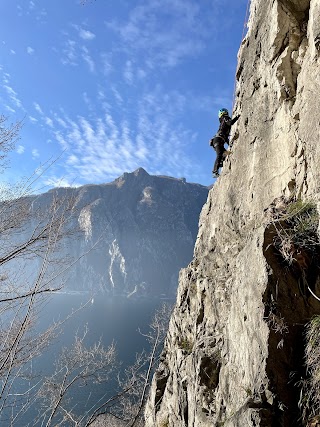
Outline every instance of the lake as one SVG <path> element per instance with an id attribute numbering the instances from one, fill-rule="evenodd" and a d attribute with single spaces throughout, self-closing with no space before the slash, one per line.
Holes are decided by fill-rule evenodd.
<path id="1" fill-rule="evenodd" d="M 142 332 L 146 332 L 155 312 L 164 302 L 158 298 L 129 299 L 124 297 L 111 297 L 104 294 L 92 296 L 88 294 L 76 294 L 61 293 L 53 295 L 47 303 L 40 309 L 41 323 L 41 329 L 55 320 L 63 319 L 82 305 L 86 304 L 84 308 L 78 311 L 63 325 L 63 331 L 43 355 L 33 362 L 33 372 L 40 372 L 44 375 L 48 375 L 54 368 L 54 361 L 63 346 L 70 346 L 74 341 L 77 330 L 80 336 L 87 324 L 89 331 L 87 337 L 86 344 L 90 345 L 101 339 L 106 348 L 115 341 L 119 361 L 123 362 L 123 368 L 133 363 L 135 359 L 135 354 L 148 346 L 145 338 L 138 332 L 139 327 Z M 75 391 L 77 403 L 75 412 L 81 413 L 88 399 L 97 400 L 107 392 L 113 395 L 115 391 L 114 385 L 111 381 L 111 390 L 97 387 L 84 387 Z M 31 408 L 19 421 L 15 421 L 14 426 L 19 427 L 24 427 L 28 424 L 35 427 L 40 423 L 34 423 L 35 415 L 35 408 Z M 4 419 L 4 414 L 0 414 L 0 426 L 5 427 L 11 424 Z M 173 300 L 167 302 L 173 305 Z"/>

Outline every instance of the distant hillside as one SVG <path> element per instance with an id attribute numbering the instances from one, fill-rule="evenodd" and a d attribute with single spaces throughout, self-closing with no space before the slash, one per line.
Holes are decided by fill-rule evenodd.
<path id="1" fill-rule="evenodd" d="M 98 240 L 99 242 L 88 254 L 80 259 L 68 274 L 67 289 L 78 290 L 96 290 L 128 295 L 134 293 L 145 295 L 174 294 L 176 292 L 179 270 L 191 261 L 197 232 L 199 215 L 208 193 L 208 188 L 198 184 L 188 184 L 184 178 L 178 179 L 162 176 L 152 176 L 141 168 L 132 173 L 126 173 L 111 183 L 98 185 L 88 185 L 74 189 L 68 188 L 55 189 L 34 198 L 33 209 L 46 210 L 54 197 L 73 197 L 76 201 L 76 218 L 81 231 L 77 237 L 70 239 L 62 245 L 60 254 L 76 259 L 91 248 Z"/>

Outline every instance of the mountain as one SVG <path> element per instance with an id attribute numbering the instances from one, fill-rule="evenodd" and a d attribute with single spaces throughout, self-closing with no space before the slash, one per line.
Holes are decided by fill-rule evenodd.
<path id="1" fill-rule="evenodd" d="M 174 295 L 176 292 L 179 270 L 190 262 L 196 237 L 199 215 L 208 193 L 208 189 L 202 185 L 187 183 L 184 178 L 178 179 L 162 176 L 152 176 L 141 168 L 132 173 L 125 173 L 113 182 L 99 185 L 87 185 L 75 189 L 67 188 L 55 189 L 32 199 L 33 210 L 45 211 L 55 198 L 75 200 L 75 222 L 80 226 L 80 232 L 74 237 L 63 242 L 59 250 L 59 257 L 65 256 L 73 260 L 80 258 L 68 274 L 66 289 L 81 291 L 86 290 L 103 291 L 119 295 Z"/>
<path id="2" fill-rule="evenodd" d="M 236 100 L 233 115 L 241 114 L 233 130 L 234 142 L 221 176 L 215 184 L 201 213 L 193 260 L 180 274 L 177 298 L 159 368 L 155 374 L 146 410 L 146 426 L 193 427 L 222 426 L 226 427 L 317 426 L 320 418 L 319 397 L 319 384 L 319 376 L 310 377 L 312 370 L 306 370 L 306 327 L 314 316 L 320 314 L 319 239 L 318 235 L 320 192 L 320 119 L 320 0 L 252 0 L 247 33 L 241 45 L 238 58 Z M 315 368 L 319 369 L 319 359 L 314 358 Z"/>

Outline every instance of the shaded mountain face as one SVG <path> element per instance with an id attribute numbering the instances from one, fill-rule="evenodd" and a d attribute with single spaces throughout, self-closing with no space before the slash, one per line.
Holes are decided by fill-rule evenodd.
<path id="1" fill-rule="evenodd" d="M 64 188 L 52 190 L 45 194 L 38 196 L 34 202 L 34 209 L 45 210 L 50 204 L 53 197 L 71 197 L 75 199 L 75 209 L 76 213 L 74 221 L 81 228 L 75 237 L 62 242 L 60 253 L 74 260 L 81 257 L 68 274 L 67 288 L 74 290 L 96 290 L 128 295 L 132 294 L 145 295 L 174 294 L 176 290 L 179 270 L 190 262 L 197 233 L 199 215 L 208 193 L 208 189 L 202 185 L 185 183 L 185 179 L 178 179 L 161 176 L 151 176 L 141 168 L 132 173 L 125 173 L 112 183 L 97 185 L 88 185 L 75 189 Z"/>

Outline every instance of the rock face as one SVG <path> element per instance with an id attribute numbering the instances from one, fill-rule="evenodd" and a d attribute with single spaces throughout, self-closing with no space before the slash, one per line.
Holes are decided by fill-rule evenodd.
<path id="1" fill-rule="evenodd" d="M 88 185 L 75 189 L 56 189 L 37 197 L 34 202 L 34 209 L 46 209 L 54 196 L 74 198 L 75 202 L 76 221 L 80 228 L 77 238 L 68 239 L 60 249 L 60 256 L 64 254 L 72 259 L 81 257 L 69 274 L 67 288 L 74 290 L 83 290 L 104 291 L 114 294 L 131 295 L 129 294 L 143 295 L 176 294 L 179 269 L 191 262 L 196 236 L 200 211 L 207 197 L 208 189 L 201 185 L 188 183 L 183 179 L 148 175 L 146 171 L 141 168 L 132 173 L 125 173 L 110 184 Z M 80 256 L 88 251 L 86 256 Z"/>
<path id="2" fill-rule="evenodd" d="M 304 374 L 304 325 L 315 314 L 320 312 L 320 302 L 311 295 L 305 283 L 319 296 L 319 258 L 299 264 L 297 255 L 290 266 L 274 248 L 275 227 L 270 224 L 270 212 L 278 211 L 277 202 L 286 204 L 290 200 L 313 200 L 319 207 L 320 157 L 319 137 L 320 133 L 320 0 L 252 0 L 248 32 L 240 48 L 238 61 L 236 102 L 234 114 L 242 114 L 234 129 L 234 141 L 231 154 L 225 162 L 223 172 L 210 193 L 201 214 L 193 261 L 180 274 L 177 302 L 171 321 L 159 368 L 155 374 L 146 410 L 146 427 L 218 426 L 231 427 L 307 425 L 301 423 L 298 405 L 300 394 L 299 381 Z"/>

